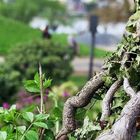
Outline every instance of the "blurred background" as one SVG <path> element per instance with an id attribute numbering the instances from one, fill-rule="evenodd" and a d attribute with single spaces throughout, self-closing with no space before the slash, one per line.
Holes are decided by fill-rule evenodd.
<path id="1" fill-rule="evenodd" d="M 133 0 L 0 0 L 0 73 L 0 104 L 5 105 L 17 103 L 18 107 L 20 108 L 29 104 L 35 101 L 37 104 L 37 99 L 33 97 L 29 98 L 24 89 L 24 80 L 33 79 L 34 74 L 38 71 L 38 63 L 40 62 L 42 65 L 43 72 L 46 73 L 46 77 L 53 79 L 52 88 L 58 97 L 64 102 L 66 98 L 75 94 L 84 85 L 91 75 L 93 75 L 100 70 L 107 55 L 110 55 L 116 48 L 121 39 L 125 29 L 125 25 L 128 18 L 133 12 L 134 8 Z"/>

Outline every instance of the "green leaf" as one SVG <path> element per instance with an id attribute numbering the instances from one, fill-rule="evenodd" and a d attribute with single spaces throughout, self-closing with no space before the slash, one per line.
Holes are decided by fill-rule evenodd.
<path id="1" fill-rule="evenodd" d="M 4 108 L 2 107 L 0 107 L 0 114 L 4 113 Z"/>
<path id="2" fill-rule="evenodd" d="M 9 110 L 9 111 L 16 110 L 16 105 L 12 105 Z"/>
<path id="3" fill-rule="evenodd" d="M 45 134 L 43 138 L 43 140 L 55 140 L 55 138 L 54 133 L 50 130 L 45 130 L 45 133 L 43 134 Z"/>
<path id="4" fill-rule="evenodd" d="M 106 86 L 110 86 L 110 85 L 112 82 L 112 77 L 108 76 L 106 76 L 105 79 L 105 84 Z"/>
<path id="5" fill-rule="evenodd" d="M 82 109 L 78 109 L 77 112 L 75 116 L 77 120 L 83 120 L 85 116 L 86 110 L 87 109 L 82 108 L 84 109 L 80 108 Z"/>
<path id="6" fill-rule="evenodd" d="M 29 92 L 34 92 L 32 93 L 36 92 L 34 93 L 38 92 L 36 93 L 40 92 L 40 90 L 36 83 L 35 84 L 34 80 L 27 80 L 24 85 L 25 89 Z"/>
<path id="7" fill-rule="evenodd" d="M 48 129 L 47 123 L 46 125 L 44 122 L 34 122 L 33 125 L 35 125 L 35 126 L 43 128 Z"/>
<path id="8" fill-rule="evenodd" d="M 26 126 L 18 126 L 17 129 L 22 135 L 25 131 L 26 129 Z"/>
<path id="9" fill-rule="evenodd" d="M 102 100 L 102 99 L 101 95 L 97 94 L 96 94 L 92 97 L 97 100 Z"/>
<path id="10" fill-rule="evenodd" d="M 39 73 L 37 72 L 34 77 L 34 81 L 38 86 L 39 88 L 40 86 L 40 80 Z"/>
<path id="11" fill-rule="evenodd" d="M 7 132 L 5 131 L 0 131 L 0 140 L 6 140 L 7 136 Z"/>
<path id="12" fill-rule="evenodd" d="M 46 88 L 50 87 L 52 80 L 53 79 L 48 79 L 47 81 L 46 78 L 43 84 L 43 87 Z"/>
<path id="13" fill-rule="evenodd" d="M 22 113 L 24 114 L 22 115 L 25 120 L 31 122 L 33 122 L 34 118 L 34 114 L 31 112 L 24 112 L 26 113 Z"/>
<path id="14" fill-rule="evenodd" d="M 47 122 L 46 123 L 49 129 L 54 127 L 54 125 L 55 125 L 53 120 L 47 120 Z"/>
<path id="15" fill-rule="evenodd" d="M 140 57 L 139 54 L 136 58 L 136 60 L 139 66 L 140 64 Z"/>
<path id="16" fill-rule="evenodd" d="M 53 112 L 52 112 L 54 116 L 60 119 L 62 118 L 62 111 L 57 107 L 56 106 L 53 110 Z"/>
<path id="17" fill-rule="evenodd" d="M 35 116 L 35 120 L 38 121 L 47 120 L 49 116 L 49 114 L 39 114 Z"/>
<path id="18" fill-rule="evenodd" d="M 36 108 L 37 106 L 33 104 L 27 107 L 22 109 L 24 112 L 33 112 Z"/>
<path id="19" fill-rule="evenodd" d="M 26 133 L 25 138 L 26 136 L 27 140 L 38 140 L 39 138 L 37 132 L 33 131 L 34 130 L 30 130 Z"/>
<path id="20" fill-rule="evenodd" d="M 90 128 L 94 131 L 99 130 L 97 131 L 101 130 L 101 127 L 97 125 L 96 126 L 94 125 Z"/>

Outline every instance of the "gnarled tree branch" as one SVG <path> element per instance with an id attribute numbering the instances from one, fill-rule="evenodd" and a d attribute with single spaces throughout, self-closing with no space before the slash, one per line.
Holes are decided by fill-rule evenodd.
<path id="1" fill-rule="evenodd" d="M 107 92 L 103 100 L 102 107 L 102 115 L 100 121 L 102 122 L 106 120 L 106 118 L 110 116 L 111 107 L 110 106 L 114 95 L 119 88 L 122 84 L 122 79 L 120 80 L 118 80 L 112 84 L 112 85 Z"/>
<path id="2" fill-rule="evenodd" d="M 122 111 L 121 115 L 114 125 L 113 126 L 111 130 L 100 135 L 96 140 L 133 140 L 134 138 L 135 133 L 136 121 L 137 118 L 140 114 L 140 93 L 137 94 L 133 97 L 131 99 L 125 106 L 123 110 Z"/>
<path id="3" fill-rule="evenodd" d="M 124 74 L 121 70 L 125 71 L 126 69 L 130 70 L 134 65 L 137 69 L 140 66 L 139 61 L 139 57 L 136 55 L 140 52 L 139 48 L 140 44 L 140 18 L 139 14 L 140 10 L 140 0 L 135 0 L 136 7 L 136 11 L 134 15 L 132 15 L 126 27 L 126 34 L 123 38 L 122 42 L 121 42 L 117 53 L 112 55 L 105 64 L 106 68 L 108 72 L 107 74 L 112 77 L 118 77 L 123 78 Z M 136 122 L 137 117 L 140 115 L 140 92 L 136 93 L 135 92 L 130 85 L 128 79 L 124 77 L 123 88 L 124 86 L 124 91 L 131 97 L 127 104 L 125 105 L 119 118 L 110 130 L 100 135 L 97 139 L 98 140 L 133 140 L 135 132 Z M 76 124 L 75 115 L 77 108 L 80 108 L 85 106 L 90 102 L 94 92 L 95 92 L 100 88 L 101 88 L 104 83 L 105 82 L 101 79 L 106 73 L 107 72 L 103 72 L 98 75 L 92 78 L 76 96 L 69 98 L 66 102 L 64 106 L 63 115 L 63 125 L 62 129 L 55 139 L 60 140 L 66 140 L 67 138 L 67 134 L 75 130 L 76 128 Z M 117 81 L 111 86 L 111 87 L 107 93 L 107 94 L 103 102 L 103 112 L 101 120 L 104 120 L 110 113 L 110 103 L 113 96 L 117 90 L 121 85 L 121 82 Z M 139 62 L 137 66 L 132 63 L 135 61 Z M 118 60 L 120 65 L 116 65 L 113 61 L 116 62 Z M 133 76 L 130 74 L 129 72 L 129 76 Z M 114 72 L 112 71 L 113 69 L 114 67 Z M 130 52 L 131 53 L 126 53 L 126 52 Z M 137 54 L 132 54 L 132 53 L 136 53 Z M 136 70 L 136 74 L 138 74 Z"/>
<path id="4" fill-rule="evenodd" d="M 122 111 L 121 115 L 117 121 L 116 121 L 111 130 L 110 130 L 106 132 L 101 134 L 96 140 L 133 140 L 136 130 L 136 120 L 137 118 L 140 114 L 140 93 L 139 91 L 136 95 L 135 93 L 131 86 L 130 86 L 129 82 L 127 78 L 125 78 L 124 83 L 125 91 L 127 91 L 130 96 L 131 94 L 131 99 L 129 101 L 124 107 Z M 129 89 L 134 93 L 129 93 L 131 92 L 127 90 Z"/>
<path id="5" fill-rule="evenodd" d="M 104 72 L 102 72 L 90 79 L 82 89 L 77 95 L 72 97 L 67 100 L 64 106 L 63 115 L 63 125 L 62 129 L 57 136 L 56 139 L 62 140 L 64 138 L 61 138 L 65 136 L 69 133 L 76 129 L 76 125 L 75 118 L 76 109 L 79 108 L 86 106 L 91 100 L 94 92 L 98 90 L 104 83 L 103 79 L 102 81 L 104 75 L 106 74 L 105 70 Z"/>
<path id="6" fill-rule="evenodd" d="M 126 78 L 124 78 L 123 86 L 124 90 L 127 94 L 128 96 L 133 97 L 136 93 L 135 92 L 130 85 L 128 79 Z"/>

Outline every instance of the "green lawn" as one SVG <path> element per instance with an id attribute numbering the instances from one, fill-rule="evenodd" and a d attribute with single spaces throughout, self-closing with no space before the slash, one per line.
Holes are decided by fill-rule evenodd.
<path id="1" fill-rule="evenodd" d="M 69 79 L 69 81 L 71 81 L 75 83 L 75 85 L 79 86 L 77 87 L 82 87 L 87 81 L 88 77 L 87 79 L 88 76 L 84 75 L 71 75 Z"/>
<path id="2" fill-rule="evenodd" d="M 0 15 L 0 54 L 6 54 L 10 49 L 16 45 L 16 44 L 30 41 L 34 39 L 40 38 L 41 36 L 41 32 L 39 30 L 35 30 L 31 28 L 26 25 L 16 21 L 2 17 Z"/>
<path id="3" fill-rule="evenodd" d="M 103 58 L 111 54 L 111 52 L 103 50 L 104 49 L 95 48 L 94 51 L 95 57 L 98 58 Z M 80 51 L 79 57 L 80 55 L 80 57 L 85 56 L 83 57 L 88 56 L 90 55 L 90 47 L 83 44 L 79 44 L 80 48 L 79 52 Z M 54 35 L 52 39 L 55 41 L 57 40 L 57 42 L 66 44 L 67 45 L 68 45 L 67 40 L 67 35 L 66 34 L 63 34 L 59 35 Z"/>
<path id="4" fill-rule="evenodd" d="M 33 29 L 26 25 L 17 21 L 11 20 L 13 19 L 8 19 L 1 16 L 0 17 L 0 55 L 6 55 L 9 51 L 10 53 L 10 49 L 16 46 L 16 44 L 21 43 L 23 43 L 34 40 L 42 38 L 41 37 L 41 32 L 42 31 Z M 62 45 L 68 47 L 67 40 L 67 36 L 66 34 L 62 34 L 58 35 L 59 34 L 54 34 L 52 38 L 53 41 L 59 43 L 64 44 Z M 82 44 L 80 44 L 80 52 L 79 56 L 89 56 L 89 52 L 90 52 L 89 46 L 86 46 Z M 99 58 L 103 58 L 107 55 L 105 54 L 110 54 L 110 52 L 96 48 L 95 48 L 94 54 L 95 52 L 95 57 Z"/>

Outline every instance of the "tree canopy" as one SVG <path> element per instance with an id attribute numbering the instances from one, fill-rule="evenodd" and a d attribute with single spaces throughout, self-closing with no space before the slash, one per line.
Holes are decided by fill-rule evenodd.
<path id="1" fill-rule="evenodd" d="M 11 0 L 7 1 L 1 0 L 0 3 L 0 14 L 4 16 L 9 17 L 14 19 L 19 20 L 23 22 L 29 22 L 33 17 L 37 16 L 46 17 L 50 23 L 56 22 L 64 22 L 63 15 L 67 14 L 66 13 L 66 10 L 64 5 L 58 1 L 42 0 Z"/>

